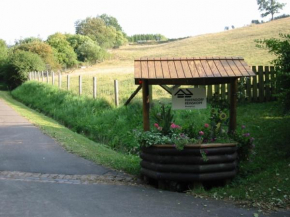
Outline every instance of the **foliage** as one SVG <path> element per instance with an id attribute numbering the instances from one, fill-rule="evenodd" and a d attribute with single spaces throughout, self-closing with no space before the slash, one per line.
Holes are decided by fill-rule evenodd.
<path id="1" fill-rule="evenodd" d="M 141 146 L 148 147 L 154 145 L 158 145 L 169 144 L 174 145 L 177 149 L 181 150 L 188 144 L 222 142 L 237 142 L 239 151 L 238 152 L 240 161 L 244 161 L 249 160 L 251 155 L 254 154 L 253 150 L 254 146 L 253 143 L 254 139 L 249 137 L 251 135 L 242 131 L 237 131 L 233 133 L 228 132 L 228 115 L 226 114 L 226 110 L 220 109 L 225 105 L 216 103 L 213 106 L 210 113 L 209 122 L 211 124 L 205 123 L 204 125 L 197 128 L 192 124 L 182 127 L 174 123 L 174 116 L 170 107 L 166 107 L 163 103 L 159 108 L 154 108 L 152 117 L 154 121 L 154 130 L 142 132 L 135 130 L 134 131 L 135 136 Z M 206 153 L 201 153 L 203 159 L 206 159 Z"/>
<path id="2" fill-rule="evenodd" d="M 98 17 L 101 18 L 104 22 L 106 26 L 110 26 L 114 27 L 117 31 L 121 31 L 121 32 L 123 31 L 121 26 L 118 22 L 118 20 L 114 17 L 110 16 L 106 14 L 103 14 Z"/>
<path id="3" fill-rule="evenodd" d="M 5 41 L 1 39 L 0 40 L 0 65 L 1 67 L 1 62 L 5 60 L 7 58 L 8 54 L 8 48 Z"/>
<path id="4" fill-rule="evenodd" d="M 258 47 L 265 48 L 269 50 L 269 52 L 276 55 L 276 59 L 272 61 L 272 62 L 276 68 L 277 74 L 277 78 L 276 82 L 278 97 L 280 101 L 284 106 L 285 110 L 285 112 L 290 112 L 290 34 L 280 34 L 281 39 L 283 40 L 274 38 L 261 40 L 256 40 L 257 44 Z"/>
<path id="5" fill-rule="evenodd" d="M 47 40 L 47 43 L 53 48 L 54 54 L 61 65 L 65 67 L 71 67 L 76 65 L 77 63 L 77 56 L 73 49 L 70 45 L 68 41 L 66 40 L 66 36 L 60 33 L 56 33 L 54 34 L 49 36 Z"/>
<path id="6" fill-rule="evenodd" d="M 24 40 L 13 48 L 16 50 L 22 50 L 27 51 L 38 54 L 44 61 L 48 66 L 46 66 L 50 69 L 59 69 L 60 67 L 57 60 L 54 55 L 52 47 L 48 44 L 42 41 L 38 40 L 33 40 L 29 38 L 26 40 Z"/>
<path id="7" fill-rule="evenodd" d="M 101 17 L 89 17 L 84 20 L 80 20 L 76 21 L 75 25 L 76 31 L 77 34 L 89 36 L 92 40 L 96 41 L 102 48 L 113 48 L 114 46 L 126 41 L 123 36 L 123 34 L 116 35 L 118 31 L 114 26 L 110 25 L 106 25 L 107 19 L 105 19 L 106 23 Z M 106 18 L 109 18 L 108 17 L 106 14 Z M 118 41 L 115 40 L 118 39 Z"/>
<path id="8" fill-rule="evenodd" d="M 124 107 L 117 109 L 113 109 L 111 104 L 103 99 L 94 99 L 86 97 L 80 97 L 69 92 L 60 90 L 56 87 L 51 85 L 33 82 L 27 82 L 12 92 L 13 96 L 19 99 L 50 116 L 72 129 L 73 131 L 84 134 L 91 139 L 100 142 L 105 143 L 112 148 L 121 152 L 138 153 L 138 145 L 132 134 L 132 129 L 139 127 L 142 116 L 140 105 L 132 105 L 129 107 Z"/>
<path id="9" fill-rule="evenodd" d="M 279 13 L 279 9 L 280 10 L 284 9 L 282 8 L 287 4 L 283 3 L 279 3 L 278 1 L 274 0 L 257 0 L 257 4 L 259 5 L 259 9 L 261 12 L 266 11 L 260 15 L 263 17 L 265 17 L 271 14 L 271 20 L 273 20 L 274 16 L 274 14 Z"/>
<path id="10" fill-rule="evenodd" d="M 128 36 L 128 40 L 131 42 L 146 41 L 165 41 L 169 40 L 163 35 L 159 34 L 136 34 L 134 35 L 133 35 L 129 37 Z"/>
<path id="11" fill-rule="evenodd" d="M 104 59 L 106 51 L 99 46 L 97 42 L 92 40 L 90 37 L 82 35 L 76 34 L 72 35 L 70 34 L 66 34 L 66 38 L 67 40 L 73 48 L 77 56 L 78 61 L 85 62 L 95 63 L 97 60 L 101 60 Z"/>
<path id="12" fill-rule="evenodd" d="M 32 37 L 28 37 L 23 39 L 17 40 L 15 41 L 15 45 L 19 45 L 28 43 L 37 42 L 41 42 L 43 41 L 39 38 Z"/>
<path id="13" fill-rule="evenodd" d="M 32 71 L 41 71 L 45 69 L 45 64 L 39 55 L 26 51 L 17 50 L 9 58 L 7 62 L 3 67 L 3 71 L 5 79 L 6 84 L 8 85 L 9 89 L 13 89 L 20 85 L 26 81 L 28 80 L 28 73 Z"/>

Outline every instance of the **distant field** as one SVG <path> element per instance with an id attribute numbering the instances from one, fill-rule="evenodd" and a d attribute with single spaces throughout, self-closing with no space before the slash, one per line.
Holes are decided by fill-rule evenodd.
<path id="1" fill-rule="evenodd" d="M 290 18 L 285 18 L 258 25 L 253 25 L 212 34 L 207 34 L 167 43 L 151 45 L 129 45 L 116 49 L 110 50 L 111 55 L 111 59 L 90 67 L 76 70 L 70 72 L 71 76 L 71 89 L 74 93 L 78 93 L 78 75 L 83 75 L 83 94 L 92 97 L 93 91 L 92 76 L 97 77 L 98 83 L 97 87 L 98 97 L 104 97 L 113 103 L 113 92 L 114 94 L 113 84 L 114 80 L 118 80 L 120 89 L 120 100 L 121 104 L 125 102 L 131 94 L 137 87 L 134 83 L 134 59 L 138 59 L 141 57 L 176 57 L 225 56 L 240 56 L 245 58 L 246 62 L 250 65 L 270 65 L 270 61 L 275 57 L 270 55 L 267 50 L 256 48 L 256 44 L 254 40 L 274 37 L 278 39 L 279 33 L 290 34 Z M 161 99 L 168 98 L 168 94 L 160 88 L 154 86 L 154 95 Z M 63 77 L 62 84 L 62 88 L 65 89 L 66 85 L 65 77 Z M 140 99 L 140 93 L 137 97 Z M 57 86 L 57 77 L 56 84 Z"/>
<path id="2" fill-rule="evenodd" d="M 274 56 L 269 55 L 267 51 L 262 49 L 256 48 L 254 40 L 275 37 L 279 37 L 279 33 L 290 34 L 290 17 L 263 24 L 246 26 L 246 27 L 229 30 L 218 33 L 201 35 L 178 41 L 163 44 L 153 45 L 137 45 L 125 46 L 117 50 L 113 50 L 112 53 L 117 60 L 126 61 L 146 56 L 149 57 L 176 57 L 209 56 L 241 56 L 245 58 L 246 62 L 250 65 L 269 65 Z"/>

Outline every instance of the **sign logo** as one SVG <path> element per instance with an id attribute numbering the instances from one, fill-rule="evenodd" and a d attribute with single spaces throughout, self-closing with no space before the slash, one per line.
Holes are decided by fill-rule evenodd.
<path id="1" fill-rule="evenodd" d="M 193 94 L 189 89 L 180 89 L 175 93 L 175 97 L 176 96 L 179 98 L 190 98 L 194 95 Z"/>
<path id="2" fill-rule="evenodd" d="M 177 89 L 173 91 L 172 96 L 172 109 L 202 109 L 206 108 L 206 89 L 204 88 L 185 88 L 183 89 Z"/>

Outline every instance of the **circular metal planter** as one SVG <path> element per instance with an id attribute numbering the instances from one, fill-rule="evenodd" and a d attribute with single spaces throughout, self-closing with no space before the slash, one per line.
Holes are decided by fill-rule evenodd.
<path id="1" fill-rule="evenodd" d="M 186 182 L 224 180 L 232 179 L 236 175 L 237 169 L 237 148 L 235 143 L 227 144 L 219 144 L 212 144 L 190 145 L 186 146 L 183 150 L 177 150 L 173 145 L 158 145 L 142 149 L 140 156 L 142 160 L 141 163 L 141 174 L 146 177 L 159 181 L 162 180 L 167 181 Z M 206 153 L 206 160 L 202 158 L 201 152 Z"/>

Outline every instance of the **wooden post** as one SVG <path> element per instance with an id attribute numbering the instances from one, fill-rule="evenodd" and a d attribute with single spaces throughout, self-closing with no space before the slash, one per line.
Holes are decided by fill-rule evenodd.
<path id="1" fill-rule="evenodd" d="M 41 72 L 42 82 L 44 82 L 44 74 L 42 70 Z"/>
<path id="2" fill-rule="evenodd" d="M 149 131 L 150 129 L 149 112 L 150 106 L 149 93 L 149 89 L 148 80 L 143 80 L 142 83 L 142 90 L 143 108 L 143 127 L 144 131 Z"/>
<path id="3" fill-rule="evenodd" d="M 264 73 L 263 66 L 258 66 L 259 83 L 259 102 L 264 102 Z"/>
<path id="4" fill-rule="evenodd" d="M 82 93 L 82 78 L 80 74 L 79 79 L 79 95 L 83 94 Z"/>
<path id="5" fill-rule="evenodd" d="M 257 88 L 257 75 L 252 78 L 253 80 L 253 100 L 251 101 L 257 102 L 258 93 L 257 90 L 258 86 Z M 257 70 L 256 66 L 254 66 L 253 65 L 252 70 L 255 74 L 257 74 Z"/>
<path id="6" fill-rule="evenodd" d="M 151 85 L 149 85 L 149 101 L 151 102 L 150 107 L 154 106 L 153 105 L 153 86 Z"/>
<path id="7" fill-rule="evenodd" d="M 29 80 L 31 80 L 31 72 L 29 72 Z"/>
<path id="8" fill-rule="evenodd" d="M 52 85 L 54 85 L 54 72 L 52 72 Z"/>
<path id="9" fill-rule="evenodd" d="M 70 86 L 70 77 L 71 76 L 67 75 L 67 90 L 69 90 Z"/>
<path id="10" fill-rule="evenodd" d="M 271 83 L 271 100 L 274 100 L 275 99 L 274 94 L 276 93 L 276 89 L 275 82 L 274 82 L 276 78 L 276 74 L 274 66 L 270 66 Z"/>
<path id="11" fill-rule="evenodd" d="M 49 74 L 48 70 L 46 74 L 47 78 L 47 83 L 49 83 Z"/>
<path id="12" fill-rule="evenodd" d="M 37 77 L 38 83 L 40 80 L 40 75 L 38 71 L 37 73 Z"/>
<path id="13" fill-rule="evenodd" d="M 34 71 L 34 80 L 36 80 L 36 71 Z"/>
<path id="14" fill-rule="evenodd" d="M 267 102 L 270 101 L 270 80 L 269 76 L 270 78 L 269 74 L 270 74 L 269 66 L 265 66 L 265 84 L 264 82 L 265 86 L 265 93 L 266 97 L 265 97 Z"/>
<path id="15" fill-rule="evenodd" d="M 118 107 L 119 105 L 119 97 L 118 84 L 118 80 L 114 80 L 114 85 L 115 99 L 115 106 Z"/>
<path id="16" fill-rule="evenodd" d="M 93 98 L 96 99 L 97 95 L 97 81 L 96 77 L 93 77 Z"/>
<path id="17" fill-rule="evenodd" d="M 232 80 L 231 78 L 230 89 L 230 116 L 229 129 L 229 133 L 231 133 L 235 132 L 236 128 L 237 120 L 236 121 L 237 111 L 237 92 L 238 82 L 238 78 L 233 78 Z"/>
<path id="18" fill-rule="evenodd" d="M 59 71 L 58 78 L 58 84 L 60 90 L 61 87 L 61 73 Z"/>

